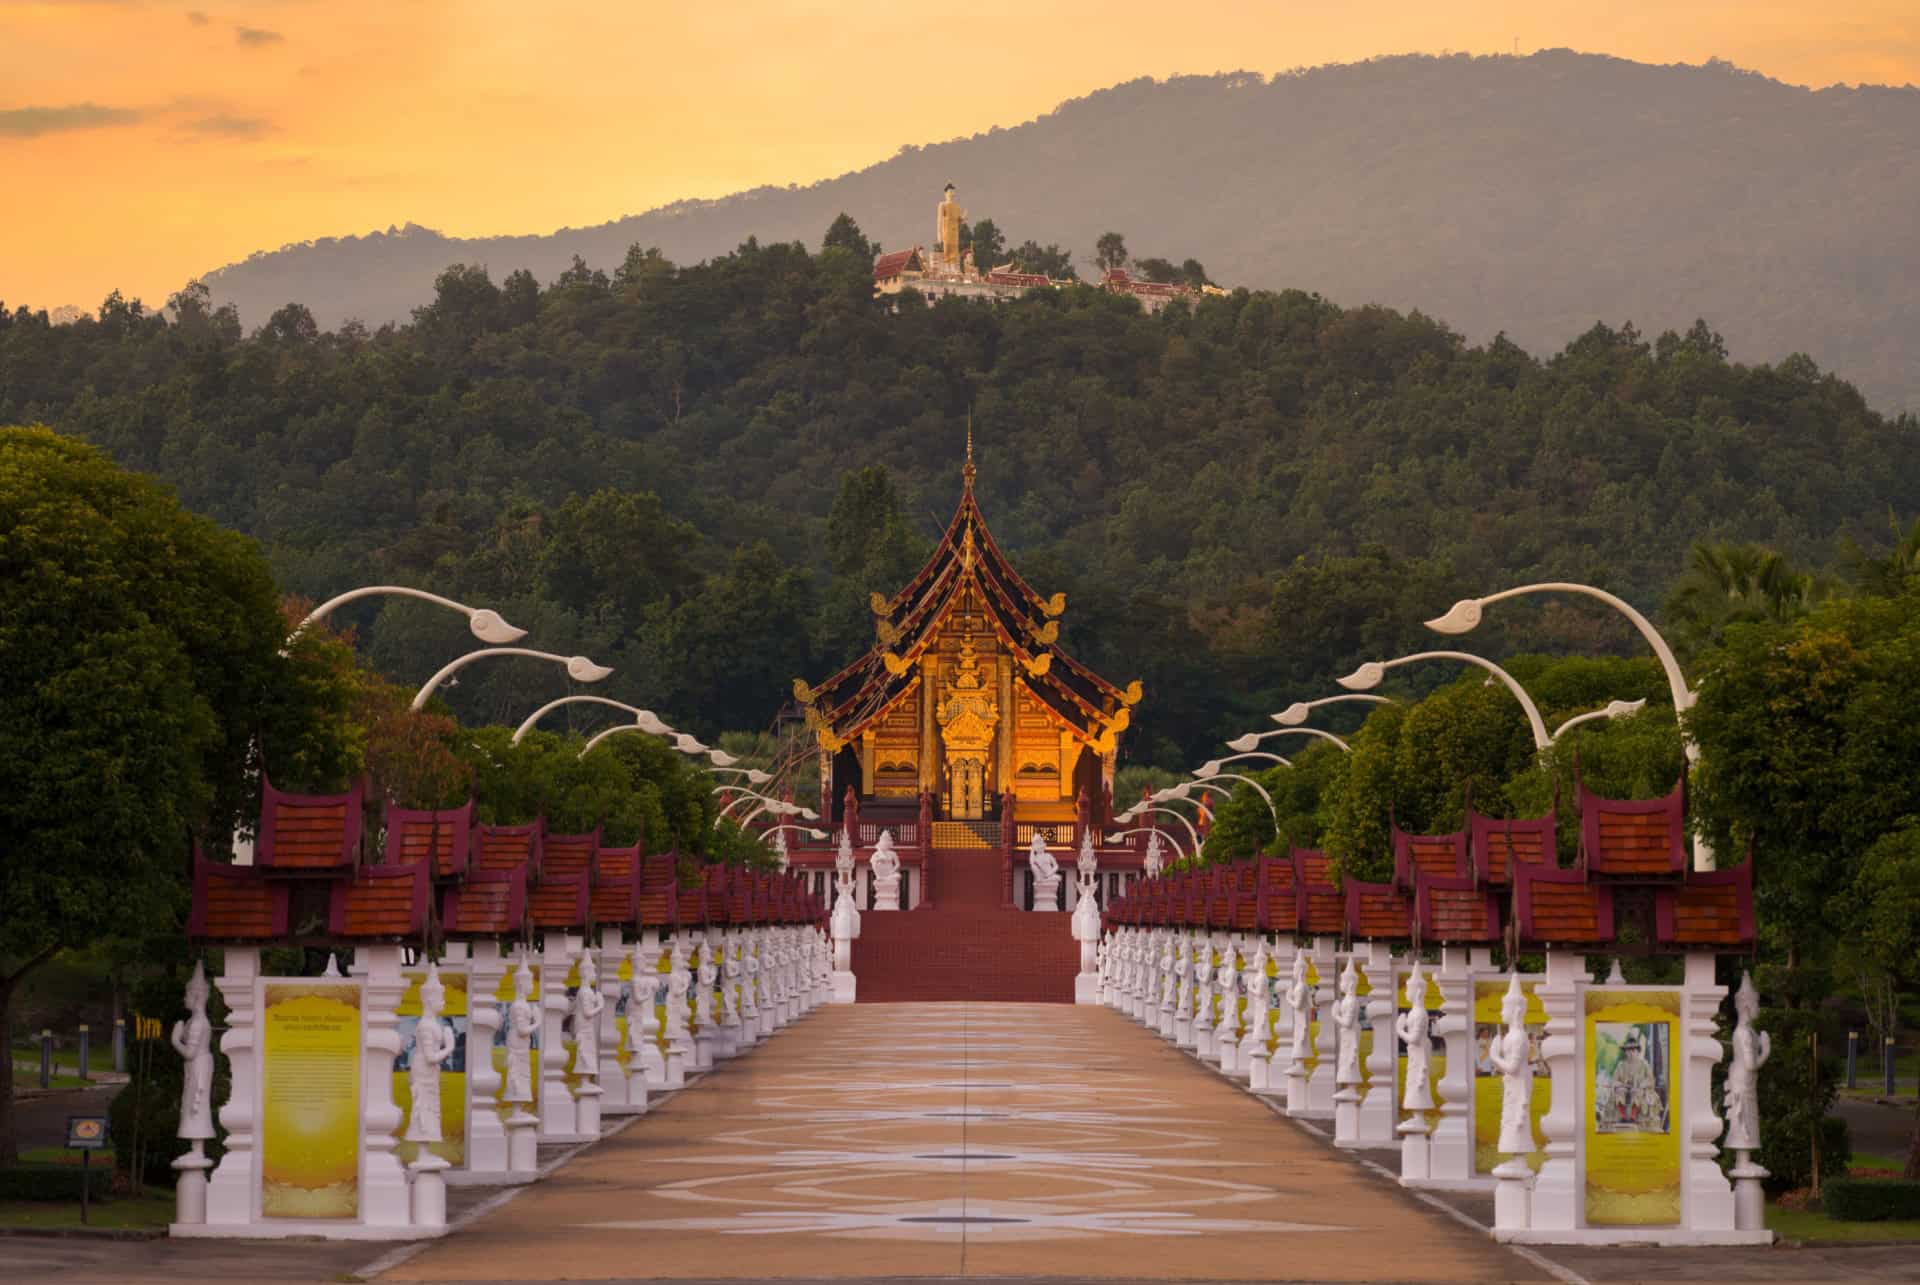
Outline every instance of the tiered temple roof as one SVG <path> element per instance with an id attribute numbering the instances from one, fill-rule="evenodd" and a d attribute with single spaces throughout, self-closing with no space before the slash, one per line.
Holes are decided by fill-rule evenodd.
<path id="1" fill-rule="evenodd" d="M 1118 688 L 1066 654 L 1057 645 L 1065 594 L 1044 598 L 1014 570 L 987 528 L 975 494 L 970 432 L 963 491 L 957 510 L 924 568 L 892 598 L 871 595 L 878 641 L 865 655 L 818 685 L 795 679 L 794 690 L 823 749 L 838 750 L 882 717 L 918 680 L 917 661 L 938 639 L 949 617 L 963 601 L 983 604 L 985 629 L 1019 662 L 1021 682 L 1063 728 L 1102 753 L 1110 753 L 1129 724 L 1131 707 L 1142 697 L 1139 681 Z"/>

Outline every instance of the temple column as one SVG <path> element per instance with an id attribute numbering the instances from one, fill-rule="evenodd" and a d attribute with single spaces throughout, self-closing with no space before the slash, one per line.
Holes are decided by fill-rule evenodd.
<path id="1" fill-rule="evenodd" d="M 229 1063 L 229 1091 L 217 1114 L 226 1135 L 224 1152 L 207 1185 L 205 1221 L 210 1225 L 252 1223 L 257 1174 L 256 1097 L 260 1081 L 256 998 L 260 964 L 258 947 L 225 947 L 222 974 L 214 983 L 228 1009 L 226 1029 L 219 1039 L 219 1050 Z"/>

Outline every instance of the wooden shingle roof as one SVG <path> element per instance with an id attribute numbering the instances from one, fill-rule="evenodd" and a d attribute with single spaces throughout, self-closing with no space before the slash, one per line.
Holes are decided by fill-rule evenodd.
<path id="1" fill-rule="evenodd" d="M 428 864 L 436 881 L 464 877 L 469 864 L 476 803 L 470 799 L 467 803 L 453 809 L 423 810 L 389 806 L 386 813 L 386 839 L 384 862 L 389 865 Z"/>
<path id="2" fill-rule="evenodd" d="M 368 866 L 332 884 L 329 909 L 329 935 L 337 939 L 363 941 L 419 941 L 425 934 L 428 924 L 431 872 L 425 864 Z"/>
<path id="3" fill-rule="evenodd" d="M 332 874 L 351 869 L 356 865 L 363 828 L 366 780 L 357 780 L 346 793 L 329 795 L 298 795 L 277 790 L 263 772 L 261 819 L 255 847 L 255 864 L 274 871 Z"/>

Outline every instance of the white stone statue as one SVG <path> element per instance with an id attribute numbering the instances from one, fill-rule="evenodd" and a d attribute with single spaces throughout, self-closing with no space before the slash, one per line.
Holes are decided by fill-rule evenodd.
<path id="1" fill-rule="evenodd" d="M 1174 974 L 1177 984 L 1175 1016 L 1180 1020 L 1189 1020 L 1193 1012 L 1192 958 L 1186 942 L 1177 939 L 1174 954 Z"/>
<path id="2" fill-rule="evenodd" d="M 1310 1053 L 1309 1039 L 1312 998 L 1312 988 L 1307 981 L 1308 959 L 1304 953 L 1297 953 L 1294 957 L 1291 983 L 1286 997 L 1291 1013 L 1290 1050 L 1291 1065 L 1303 1069 Z"/>
<path id="3" fill-rule="evenodd" d="M 1515 1156 L 1526 1155 L 1534 1150 L 1530 1112 L 1532 1085 L 1532 1068 L 1525 1022 L 1527 999 L 1521 989 L 1517 974 L 1512 974 L 1500 1008 L 1506 1029 L 1493 1040 L 1488 1052 L 1489 1060 L 1503 1081 L 1502 1103 L 1497 1148 L 1500 1153 Z"/>
<path id="4" fill-rule="evenodd" d="M 1164 1009 L 1172 1010 L 1176 1003 L 1177 972 L 1176 955 L 1171 935 L 1160 929 L 1162 933 L 1161 949 L 1158 964 L 1158 970 L 1161 981 L 1160 996 L 1160 1006 Z"/>
<path id="5" fill-rule="evenodd" d="M 1240 979 L 1236 946 L 1230 943 L 1225 947 L 1223 961 L 1216 973 L 1216 986 L 1219 992 L 1220 1012 L 1217 1022 L 1217 1039 L 1237 1041 L 1240 1021 L 1238 989 Z"/>
<path id="6" fill-rule="evenodd" d="M 1358 991 L 1358 972 L 1354 961 L 1350 956 L 1339 979 L 1339 995 L 1332 1009 L 1336 1038 L 1336 1085 L 1357 1085 L 1363 1082 L 1359 1056 L 1359 1030 L 1361 1023 L 1361 1001 Z"/>
<path id="7" fill-rule="evenodd" d="M 873 905 L 876 910 L 895 911 L 900 910 L 900 860 L 895 850 L 893 837 L 890 830 L 882 830 L 877 845 L 869 860 L 869 868 L 873 883 Z"/>
<path id="8" fill-rule="evenodd" d="M 437 964 L 431 964 L 421 987 L 421 1012 L 413 1033 L 414 1042 L 409 1064 L 410 1113 L 404 1140 L 424 1144 L 442 1141 L 440 1078 L 441 1067 L 454 1051 L 454 1036 L 451 1026 L 441 1020 L 445 1002 L 445 988 L 437 971 Z"/>
<path id="9" fill-rule="evenodd" d="M 1723 1089 L 1723 1112 L 1727 1121 L 1724 1147 L 1730 1150 L 1750 1151 L 1761 1147 L 1757 1078 L 1760 1070 L 1771 1055 L 1770 1036 L 1754 1027 L 1759 1005 L 1759 996 L 1749 974 L 1743 973 L 1742 982 L 1735 995 L 1736 1024 L 1732 1036 L 1732 1054 Z"/>
<path id="10" fill-rule="evenodd" d="M 579 967 L 579 985 L 575 991 L 572 1015 L 572 1025 L 576 1051 L 573 1065 L 579 1075 L 596 1077 L 599 1064 L 599 1016 L 606 1003 L 599 989 L 597 966 L 591 949 L 583 951 Z"/>
<path id="11" fill-rule="evenodd" d="M 785 835 L 787 831 L 783 828 L 775 831 L 773 841 L 773 847 L 780 872 L 785 873 L 790 869 L 790 859 L 787 842 Z"/>
<path id="12" fill-rule="evenodd" d="M 703 940 L 697 954 L 697 973 L 698 985 L 695 991 L 695 1022 L 701 1031 L 710 1031 L 714 1025 L 714 998 L 720 974 L 711 943 Z M 668 991 L 671 997 L 671 980 Z M 671 998 L 668 1006 L 671 1012 Z"/>
<path id="13" fill-rule="evenodd" d="M 185 988 L 185 1001 L 189 1016 L 173 1025 L 170 1042 L 185 1062 L 178 1137 L 187 1140 L 204 1140 L 216 1137 L 211 1100 L 214 1065 L 211 1024 L 205 1012 L 211 992 L 202 965 L 199 961 Z"/>
<path id="14" fill-rule="evenodd" d="M 500 1096 L 502 1102 L 529 1103 L 534 1101 L 531 1051 L 533 1038 L 542 1025 L 540 1011 L 530 1000 L 532 977 L 526 962 L 522 957 L 514 973 L 514 997 L 508 1009 L 505 1041 L 506 1053 L 506 1070 L 505 1087 Z"/>
<path id="15" fill-rule="evenodd" d="M 836 858 L 836 897 L 830 916 L 830 934 L 836 943 L 848 943 L 860 935 L 861 917 L 853 898 L 855 861 L 850 836 L 843 828 Z M 836 967 L 841 967 L 840 956 L 846 952 L 836 945 L 835 953 Z"/>
<path id="16" fill-rule="evenodd" d="M 1034 885 L 1034 910 L 1039 911 L 1056 910 L 1060 877 L 1058 863 L 1048 850 L 1044 835 L 1036 830 L 1029 848 L 1028 862 Z"/>
<path id="17" fill-rule="evenodd" d="M 1416 1112 L 1432 1110 L 1435 1105 L 1432 1095 L 1430 1066 L 1432 1047 L 1430 1029 L 1430 1016 L 1426 1007 L 1426 980 L 1420 960 L 1414 959 L 1405 983 L 1409 1009 L 1395 1019 L 1394 1032 L 1407 1049 L 1404 1092 L 1401 1105 L 1406 1110 Z"/>
<path id="18" fill-rule="evenodd" d="M 1158 876 L 1162 871 L 1164 864 L 1161 836 L 1155 829 L 1150 834 L 1143 860 L 1144 877 L 1150 878 Z"/>
<path id="19" fill-rule="evenodd" d="M 666 978 L 667 997 L 664 1006 L 665 1014 L 664 1035 L 670 1046 L 678 1047 L 685 1044 L 689 1037 L 689 1020 L 693 1016 L 688 996 L 693 987 L 692 975 L 688 969 L 689 959 L 684 935 L 676 934 L 669 957 L 669 971 Z"/>

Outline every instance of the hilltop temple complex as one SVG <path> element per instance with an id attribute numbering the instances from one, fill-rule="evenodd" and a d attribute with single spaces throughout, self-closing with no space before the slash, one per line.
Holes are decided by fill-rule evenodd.
<path id="1" fill-rule="evenodd" d="M 935 247 L 930 254 L 923 246 L 878 256 L 873 267 L 876 295 L 894 296 L 909 288 L 932 298 L 955 297 L 1005 301 L 1038 289 L 1055 289 L 1081 283 L 1018 270 L 1013 262 L 983 268 L 975 263 L 971 250 L 961 247 L 965 211 L 955 199 L 957 188 L 949 182 L 937 209 Z M 1176 299 L 1228 293 L 1217 287 L 1158 282 L 1137 279 L 1118 267 L 1107 272 L 1098 285 L 1107 292 L 1137 297 L 1148 313 L 1156 312 Z"/>

